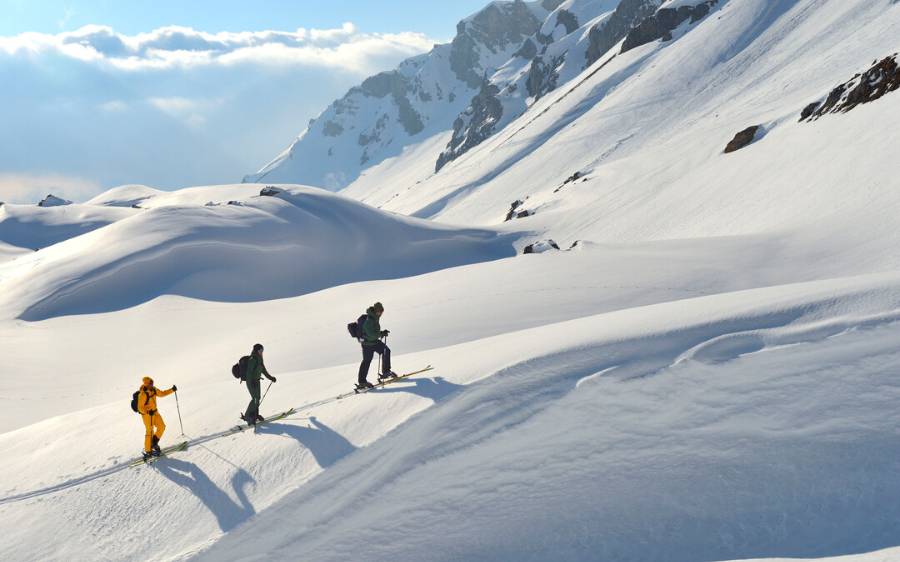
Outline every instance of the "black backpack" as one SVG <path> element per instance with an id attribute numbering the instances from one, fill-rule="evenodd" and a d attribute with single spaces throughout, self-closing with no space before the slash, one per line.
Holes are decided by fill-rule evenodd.
<path id="1" fill-rule="evenodd" d="M 356 322 L 349 323 L 347 326 L 349 332 L 351 336 L 359 341 L 362 341 L 363 335 L 363 324 L 367 317 L 367 314 L 363 314 L 358 318 Z"/>
<path id="2" fill-rule="evenodd" d="M 140 413 L 138 409 L 138 403 L 139 395 L 141 392 L 141 390 L 139 390 L 134 393 L 133 392 L 133 397 L 131 403 L 131 408 L 134 412 L 139 413 Z M 149 403 L 149 393 L 147 396 L 147 400 Z"/>
<path id="3" fill-rule="evenodd" d="M 238 362 L 232 368 L 232 373 L 234 377 L 240 380 L 240 382 L 245 382 L 246 380 L 247 369 L 250 356 L 247 355 L 240 358 Z"/>

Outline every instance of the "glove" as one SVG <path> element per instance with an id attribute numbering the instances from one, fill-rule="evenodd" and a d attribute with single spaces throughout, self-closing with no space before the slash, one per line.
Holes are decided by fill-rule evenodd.
<path id="1" fill-rule="evenodd" d="M 172 390 L 177 392 L 177 386 L 175 385 L 173 385 Z"/>
<path id="2" fill-rule="evenodd" d="M 154 410 L 147 411 L 149 415 L 152 416 L 156 414 L 157 410 L 154 409 Z"/>
<path id="3" fill-rule="evenodd" d="M 384 330 L 381 332 L 381 336 L 384 337 L 390 334 L 389 330 Z"/>
<path id="4" fill-rule="evenodd" d="M 269 378 L 273 383 L 276 382 L 276 377 L 272 376 L 269 377 Z"/>

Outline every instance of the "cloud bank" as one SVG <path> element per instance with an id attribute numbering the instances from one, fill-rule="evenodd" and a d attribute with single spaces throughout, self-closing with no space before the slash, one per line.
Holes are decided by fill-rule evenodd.
<path id="1" fill-rule="evenodd" d="M 404 59 L 431 50 L 435 41 L 416 33 L 385 34 L 363 33 L 350 23 L 333 30 L 299 29 L 293 33 L 270 31 L 213 34 L 182 27 L 166 27 L 132 36 L 119 34 L 109 27 L 90 25 L 75 31 L 56 34 L 29 33 L 0 38 L 0 83 L 16 85 L 0 89 L 0 120 L 5 131 L 0 137 L 0 174 L 5 174 L 7 202 L 37 202 L 12 200 L 13 194 L 43 193 L 51 183 L 40 178 L 75 178 L 65 185 L 95 187 L 98 192 L 122 184 L 138 183 L 161 189 L 175 189 L 195 185 L 238 182 L 245 174 L 254 172 L 280 153 L 325 107 L 368 76 L 393 68 Z M 83 200 L 97 193 L 84 193 Z"/>
<path id="2" fill-rule="evenodd" d="M 13 57 L 56 54 L 80 61 L 91 62 L 106 68 L 128 71 L 164 70 L 176 68 L 188 69 L 201 66 L 218 65 L 260 64 L 276 66 L 301 65 L 365 73 L 376 63 L 386 57 L 406 57 L 425 52 L 435 43 L 425 35 L 411 32 L 396 34 L 363 33 L 351 23 L 345 23 L 342 28 L 333 30 L 299 29 L 293 33 L 276 31 L 207 33 L 184 27 L 172 26 L 133 36 L 120 35 L 107 26 L 89 25 L 75 31 L 56 34 L 26 33 L 10 38 L 0 37 L 0 52 Z"/>

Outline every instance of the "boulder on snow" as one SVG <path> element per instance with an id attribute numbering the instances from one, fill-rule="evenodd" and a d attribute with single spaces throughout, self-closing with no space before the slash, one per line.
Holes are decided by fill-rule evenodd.
<path id="1" fill-rule="evenodd" d="M 504 221 L 505 222 L 511 220 L 516 217 L 517 213 L 516 214 L 516 209 L 521 206 L 525 202 L 522 200 L 517 200 L 512 203 Z"/>
<path id="2" fill-rule="evenodd" d="M 274 196 L 284 191 L 274 186 L 265 186 L 260 192 L 260 196 Z"/>
<path id="3" fill-rule="evenodd" d="M 728 143 L 724 151 L 726 153 L 733 152 L 742 148 L 751 143 L 754 139 L 754 137 L 759 128 L 759 124 L 748 128 L 736 134 L 734 138 Z"/>
<path id="4" fill-rule="evenodd" d="M 38 206 L 43 207 L 49 207 L 69 205 L 73 204 L 73 202 L 68 200 L 63 199 L 50 194 L 44 199 L 38 203 Z"/>
<path id="5" fill-rule="evenodd" d="M 547 239 L 549 240 L 539 242 L 526 246 L 523 251 L 523 254 L 541 253 L 552 250 L 560 250 L 559 246 L 551 239 Z"/>

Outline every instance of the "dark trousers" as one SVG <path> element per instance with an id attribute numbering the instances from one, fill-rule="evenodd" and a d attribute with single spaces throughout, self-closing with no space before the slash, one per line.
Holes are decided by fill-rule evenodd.
<path id="1" fill-rule="evenodd" d="M 370 365 L 375 353 L 382 355 L 382 374 L 390 373 L 391 369 L 390 354 L 390 350 L 382 341 L 378 341 L 375 345 L 361 345 L 362 349 L 363 359 L 360 365 L 358 379 L 359 384 L 365 383 Z"/>
<path id="2" fill-rule="evenodd" d="M 245 417 L 251 420 L 255 419 L 259 412 L 260 394 L 260 380 L 254 381 L 248 380 L 246 385 L 251 396 L 251 400 L 245 413 Z"/>

